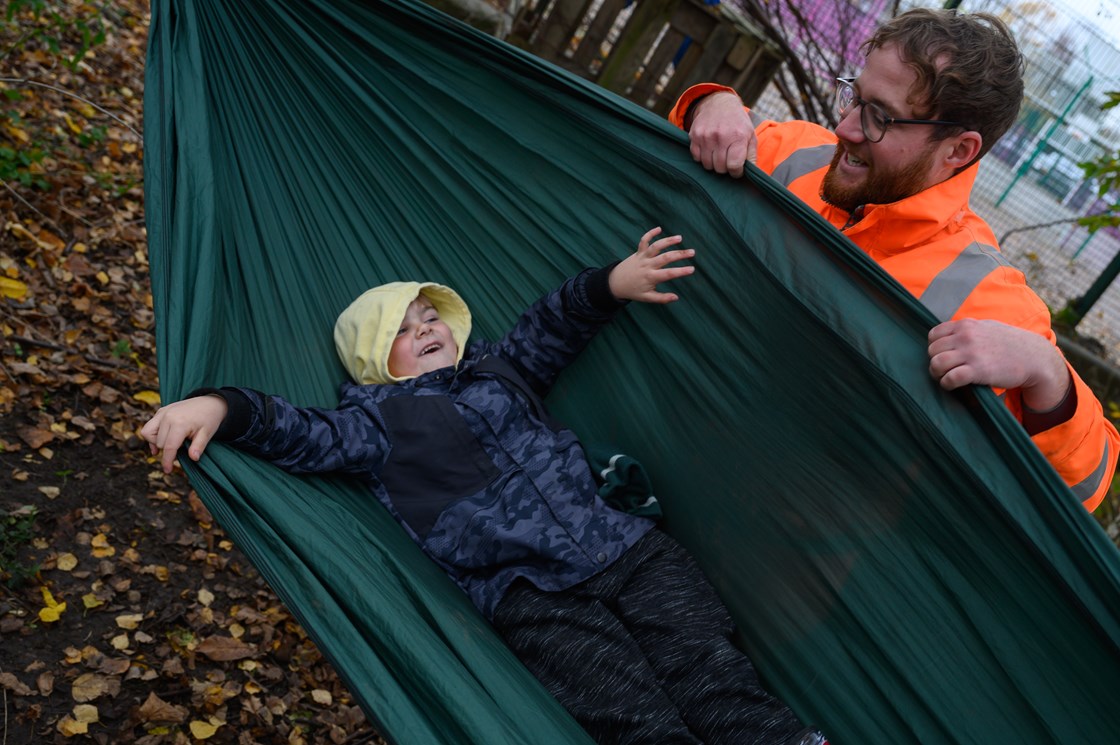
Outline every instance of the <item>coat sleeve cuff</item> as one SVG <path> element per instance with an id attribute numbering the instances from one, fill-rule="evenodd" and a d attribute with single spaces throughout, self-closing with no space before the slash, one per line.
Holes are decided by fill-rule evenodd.
<path id="1" fill-rule="evenodd" d="M 1033 436 L 1071 420 L 1077 411 L 1078 399 L 1075 382 L 1071 379 L 1067 391 L 1059 404 L 1050 410 L 1043 412 L 1036 411 L 1023 404 L 1021 423 L 1029 435 Z"/>
<path id="2" fill-rule="evenodd" d="M 206 395 L 216 395 L 224 399 L 228 407 L 228 412 L 214 435 L 213 439 L 217 441 L 232 441 L 244 436 L 248 431 L 252 421 L 252 405 L 246 394 L 239 389 L 231 387 L 222 388 L 203 388 L 197 389 L 188 394 L 187 398 L 191 398 Z"/>
<path id="3" fill-rule="evenodd" d="M 668 119 L 671 123 L 687 132 L 686 121 L 689 109 L 700 99 L 709 94 L 721 91 L 736 93 L 733 88 L 713 83 L 702 83 L 693 86 L 684 91 L 668 115 Z"/>
<path id="4" fill-rule="evenodd" d="M 590 305 L 598 311 L 605 313 L 613 313 L 626 305 L 627 301 L 616 299 L 610 289 L 609 277 L 612 270 L 619 264 L 621 260 L 617 260 L 598 269 L 591 270 L 588 274 L 585 283 L 586 296 Z"/>

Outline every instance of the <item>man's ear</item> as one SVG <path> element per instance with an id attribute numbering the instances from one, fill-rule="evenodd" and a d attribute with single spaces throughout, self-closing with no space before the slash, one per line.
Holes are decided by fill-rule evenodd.
<path id="1" fill-rule="evenodd" d="M 946 152 L 944 164 L 956 172 L 970 165 L 979 155 L 982 145 L 982 137 L 978 131 L 967 131 L 942 141 L 944 145 L 949 148 Z"/>

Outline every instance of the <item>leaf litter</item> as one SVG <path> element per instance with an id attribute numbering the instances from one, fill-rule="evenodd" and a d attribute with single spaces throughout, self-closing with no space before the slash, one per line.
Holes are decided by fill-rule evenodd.
<path id="1" fill-rule="evenodd" d="M 335 672 L 274 593 L 215 523 L 180 471 L 165 476 L 150 457 L 136 433 L 159 403 L 142 192 L 142 89 L 149 7 L 143 0 L 85 3 L 56 0 L 57 15 L 34 11 L 41 3 L 19 3 L 0 36 L 0 79 L 0 91 L 0 354 L 0 740 L 6 743 L 269 744 L 382 743 Z M 104 40 L 80 55 L 81 31 L 95 27 L 104 31 Z"/>

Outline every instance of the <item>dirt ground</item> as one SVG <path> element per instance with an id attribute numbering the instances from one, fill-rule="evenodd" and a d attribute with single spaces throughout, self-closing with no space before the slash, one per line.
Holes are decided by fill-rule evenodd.
<path id="1" fill-rule="evenodd" d="M 333 670 L 260 576 L 213 522 L 178 470 L 168 477 L 147 462 L 146 453 L 128 441 L 106 444 L 92 431 L 32 449 L 20 437 L 39 424 L 45 414 L 68 423 L 103 404 L 84 401 L 83 393 L 63 388 L 42 408 L 32 406 L 37 397 L 31 394 L 0 420 L 0 514 L 6 542 L 16 539 L 14 516 L 35 515 L 5 569 L 30 573 L 16 590 L 0 586 L 0 743 L 17 745 L 59 742 L 138 743 L 374 743 L 380 741 Z M 57 620 L 44 620 L 42 612 L 59 603 Z"/>

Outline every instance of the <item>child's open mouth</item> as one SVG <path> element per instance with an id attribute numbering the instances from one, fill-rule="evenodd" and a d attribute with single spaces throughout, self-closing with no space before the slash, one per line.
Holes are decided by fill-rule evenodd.
<path id="1" fill-rule="evenodd" d="M 420 356 L 423 356 L 429 353 L 437 351 L 442 348 L 441 344 L 435 343 L 437 344 L 432 344 L 426 347 L 420 352 Z"/>

